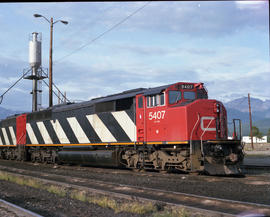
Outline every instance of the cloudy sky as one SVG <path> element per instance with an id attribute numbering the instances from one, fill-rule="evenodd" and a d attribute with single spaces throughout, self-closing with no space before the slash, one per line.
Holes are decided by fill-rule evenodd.
<path id="1" fill-rule="evenodd" d="M 169 2 L 114 2 L 20 3 L 0 3 L 0 24 L 1 28 L 0 41 L 0 95 L 14 82 L 22 75 L 24 69 L 29 68 L 28 59 L 28 49 L 29 37 L 32 32 L 42 32 L 42 66 L 48 69 L 49 45 L 49 24 L 43 18 L 34 18 L 33 13 L 39 13 L 48 18 L 67 20 L 70 24 L 66 25 L 59 23 L 54 25 L 54 64 L 53 69 L 54 81 L 61 90 L 67 92 L 67 97 L 73 101 L 85 100 L 126 90 L 141 87 L 153 87 L 181 81 L 196 82 L 203 82 L 207 87 L 210 98 L 215 98 L 224 102 L 251 94 L 251 96 L 263 99 L 270 99 L 269 45 L 268 30 L 268 1 L 190 2 Z M 1 105 L 3 107 L 16 110 L 31 110 L 31 81 L 23 80 L 11 91 L 6 95 Z M 43 106 L 48 107 L 48 88 L 43 84 Z M 125 21 L 105 34 L 97 40 L 92 41 L 97 37 L 125 19 Z M 135 15 L 129 16 L 142 7 Z"/>

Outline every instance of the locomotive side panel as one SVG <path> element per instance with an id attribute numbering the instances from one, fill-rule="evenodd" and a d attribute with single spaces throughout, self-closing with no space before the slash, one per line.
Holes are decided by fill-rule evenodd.
<path id="1" fill-rule="evenodd" d="M 216 130 L 217 114 L 215 111 L 215 107 L 216 101 L 214 100 L 209 100 L 199 99 L 190 104 L 189 103 L 186 107 L 187 109 L 188 127 L 187 131 L 189 140 L 215 140 L 216 138 Z"/>
<path id="2" fill-rule="evenodd" d="M 181 106 L 178 107 L 168 108 L 166 113 L 167 123 L 167 127 L 166 140 L 171 141 L 184 141 L 188 140 L 187 134 L 188 136 L 187 127 L 187 122 L 186 107 L 179 107 Z"/>
<path id="3" fill-rule="evenodd" d="M 1 121 L 0 124 L 0 145 L 15 145 L 17 144 L 16 137 L 16 117 L 12 117 Z"/>
<path id="4" fill-rule="evenodd" d="M 156 108 L 150 108 L 146 109 L 146 115 L 147 137 L 147 141 L 185 141 L 188 139 L 187 136 L 187 127 L 186 108 L 184 107 L 177 107 L 173 108 L 163 107 L 158 107 Z"/>
<path id="5" fill-rule="evenodd" d="M 52 113 L 51 109 L 47 110 L 46 110 L 27 114 L 26 129 L 26 143 L 29 144 L 35 145 L 42 144 L 52 144 L 51 133 L 50 131 L 47 131 L 51 128 L 46 127 L 47 123 L 52 119 Z"/>
<path id="6" fill-rule="evenodd" d="M 17 144 L 20 145 L 25 145 L 26 143 L 26 114 L 23 114 L 19 116 L 16 119 L 16 134 Z"/>
<path id="7" fill-rule="evenodd" d="M 136 140 L 136 130 L 134 114 L 134 110 L 132 109 L 120 111 L 96 112 L 95 105 L 80 107 L 69 109 L 55 109 L 55 111 L 49 110 L 32 113 L 27 116 L 26 130 L 27 134 L 26 143 L 30 145 L 39 145 L 46 144 L 44 145 L 57 144 L 87 144 L 119 142 L 130 142 Z"/>
<path id="8" fill-rule="evenodd" d="M 84 108 L 71 111 L 55 113 L 54 118 L 54 122 L 57 123 L 58 127 L 54 127 L 58 136 L 59 140 L 67 142 L 64 143 L 77 144 L 88 143 L 123 142 L 127 142 L 134 141 L 135 136 L 135 127 L 133 115 L 133 110 L 115 111 L 95 113 L 94 108 Z"/>

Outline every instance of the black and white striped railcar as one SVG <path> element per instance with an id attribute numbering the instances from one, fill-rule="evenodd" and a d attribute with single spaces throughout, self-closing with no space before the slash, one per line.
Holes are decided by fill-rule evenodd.
<path id="1" fill-rule="evenodd" d="M 104 160 L 119 154 L 115 152 L 116 147 L 123 146 L 134 146 L 137 139 L 136 133 L 135 112 L 135 96 L 146 91 L 144 87 L 105 97 L 98 98 L 85 102 L 73 104 L 57 105 L 42 111 L 34 112 L 21 115 L 16 115 L 0 122 L 1 129 L 0 136 L 1 154 L 3 158 L 12 159 L 18 159 L 27 158 L 33 161 L 41 161 L 54 162 L 58 156 L 59 150 L 62 159 L 70 161 L 91 161 L 91 159 L 84 159 L 88 156 L 84 156 L 82 150 L 104 149 L 105 151 L 97 153 L 92 152 L 100 157 Z M 75 154 L 70 159 L 71 154 Z M 18 145 L 18 149 L 14 148 Z"/>

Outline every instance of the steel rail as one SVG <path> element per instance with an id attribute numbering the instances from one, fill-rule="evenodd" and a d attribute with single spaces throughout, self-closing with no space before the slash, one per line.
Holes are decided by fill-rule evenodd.
<path id="1" fill-rule="evenodd" d="M 0 199 L 0 211 L 2 207 L 6 209 L 11 210 L 17 214 L 17 216 L 24 217 L 42 217 L 42 216 L 29 210 L 23 208 L 7 201 Z"/>

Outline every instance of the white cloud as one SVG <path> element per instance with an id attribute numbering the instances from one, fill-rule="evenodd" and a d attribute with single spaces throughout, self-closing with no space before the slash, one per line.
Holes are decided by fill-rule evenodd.
<path id="1" fill-rule="evenodd" d="M 251 10 L 257 10 L 262 8 L 266 6 L 266 2 L 259 0 L 255 1 L 235 1 L 235 3 L 237 7 L 238 8 L 242 10 L 248 9 Z"/>

